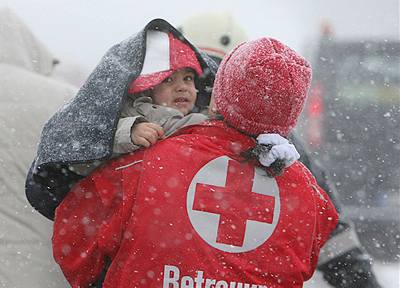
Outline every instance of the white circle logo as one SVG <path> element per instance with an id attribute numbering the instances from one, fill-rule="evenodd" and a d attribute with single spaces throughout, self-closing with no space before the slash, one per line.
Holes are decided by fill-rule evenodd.
<path id="1" fill-rule="evenodd" d="M 221 156 L 211 161 L 200 169 L 192 180 L 187 195 L 187 210 L 192 225 L 201 238 L 214 248 L 227 252 L 236 253 L 245 252 L 255 249 L 264 243 L 273 233 L 279 220 L 280 208 L 280 200 L 279 189 L 275 179 L 268 177 L 264 171 L 246 162 L 242 163 L 225 156 Z"/>

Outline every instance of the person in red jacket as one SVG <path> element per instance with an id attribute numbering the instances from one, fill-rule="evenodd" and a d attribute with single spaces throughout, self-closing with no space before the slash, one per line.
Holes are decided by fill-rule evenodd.
<path id="1" fill-rule="evenodd" d="M 223 60 L 216 76 L 211 112 L 218 114 L 213 120 L 180 129 L 174 136 L 161 141 L 152 147 L 118 158 L 99 168 L 75 186 L 56 210 L 53 240 L 54 256 L 72 287 L 88 287 L 99 278 L 106 262 L 110 263 L 102 287 L 194 287 L 198 288 L 281 287 L 302 287 L 304 281 L 310 278 L 315 270 L 320 249 L 338 222 L 338 214 L 325 192 L 318 186 L 313 176 L 302 163 L 296 162 L 275 178 L 256 161 L 246 156 L 260 148 L 255 138 L 259 133 L 276 133 L 286 137 L 295 125 L 304 104 L 311 78 L 311 67 L 305 59 L 277 40 L 265 37 L 238 46 Z"/>

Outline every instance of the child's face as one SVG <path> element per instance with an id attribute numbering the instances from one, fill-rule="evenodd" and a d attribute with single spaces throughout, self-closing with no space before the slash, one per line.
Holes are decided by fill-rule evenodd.
<path id="1" fill-rule="evenodd" d="M 177 109 L 185 115 L 187 115 L 194 107 L 197 95 L 197 91 L 195 87 L 195 81 L 194 83 L 195 74 L 192 70 L 188 69 L 180 69 L 175 72 L 161 83 L 154 87 L 153 95 L 152 97 L 155 104 L 161 105 Z"/>

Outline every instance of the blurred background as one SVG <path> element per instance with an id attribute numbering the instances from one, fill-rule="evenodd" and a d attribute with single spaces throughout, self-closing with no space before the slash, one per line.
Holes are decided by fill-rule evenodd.
<path id="1" fill-rule="evenodd" d="M 117 0 L 113 2 L 102 0 L 87 0 L 83 1 L 73 0 L 0 0 L 0 5 L 9 7 L 22 18 L 39 39 L 43 41 L 52 53 L 68 65 L 74 65 L 81 66 L 83 76 L 93 69 L 108 48 L 139 30 L 150 20 L 154 18 L 163 18 L 174 25 L 178 25 L 193 14 L 201 12 L 214 11 L 229 11 L 248 34 L 251 39 L 265 35 L 277 38 L 303 54 L 320 38 L 321 26 L 325 23 L 330 23 L 333 32 L 337 37 L 349 39 L 399 39 L 399 0 L 354 0 L 350 1 L 342 0 L 317 2 L 310 0 L 293 1 L 287 0 L 277 2 L 270 0 L 235 1 L 221 0 L 188 1 L 184 2 L 176 0 L 153 2 L 149 5 L 146 1 Z"/>
<path id="2" fill-rule="evenodd" d="M 126 0 L 107 1 L 103 0 L 0 0 L 0 7 L 8 7 L 19 16 L 59 61 L 56 66 L 54 76 L 77 87 L 81 85 L 108 48 L 140 30 L 152 18 L 163 18 L 177 27 L 193 14 L 210 11 L 230 12 L 251 39 L 266 35 L 277 38 L 307 57 L 314 67 L 313 85 L 298 131 L 317 159 L 327 168 L 329 175 L 338 189 L 344 213 L 354 221 L 359 238 L 375 260 L 374 268 L 381 283 L 389 288 L 400 287 L 399 245 L 400 239 L 400 54 L 399 16 L 400 10 L 399 0 L 338 0 L 334 1 L 292 0 L 273 1 L 269 0 L 236 1 L 222 0 L 182 1 L 175 0 L 151 2 Z M 318 273 L 305 287 L 326 287 Z"/>

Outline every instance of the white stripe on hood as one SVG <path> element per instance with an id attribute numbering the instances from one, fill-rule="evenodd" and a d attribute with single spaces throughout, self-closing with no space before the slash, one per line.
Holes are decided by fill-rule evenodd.
<path id="1" fill-rule="evenodd" d="M 141 75 L 151 74 L 152 73 L 169 70 L 170 68 L 170 56 L 169 37 L 167 33 L 158 31 L 148 31 L 146 41 L 146 53 L 142 70 Z"/>

